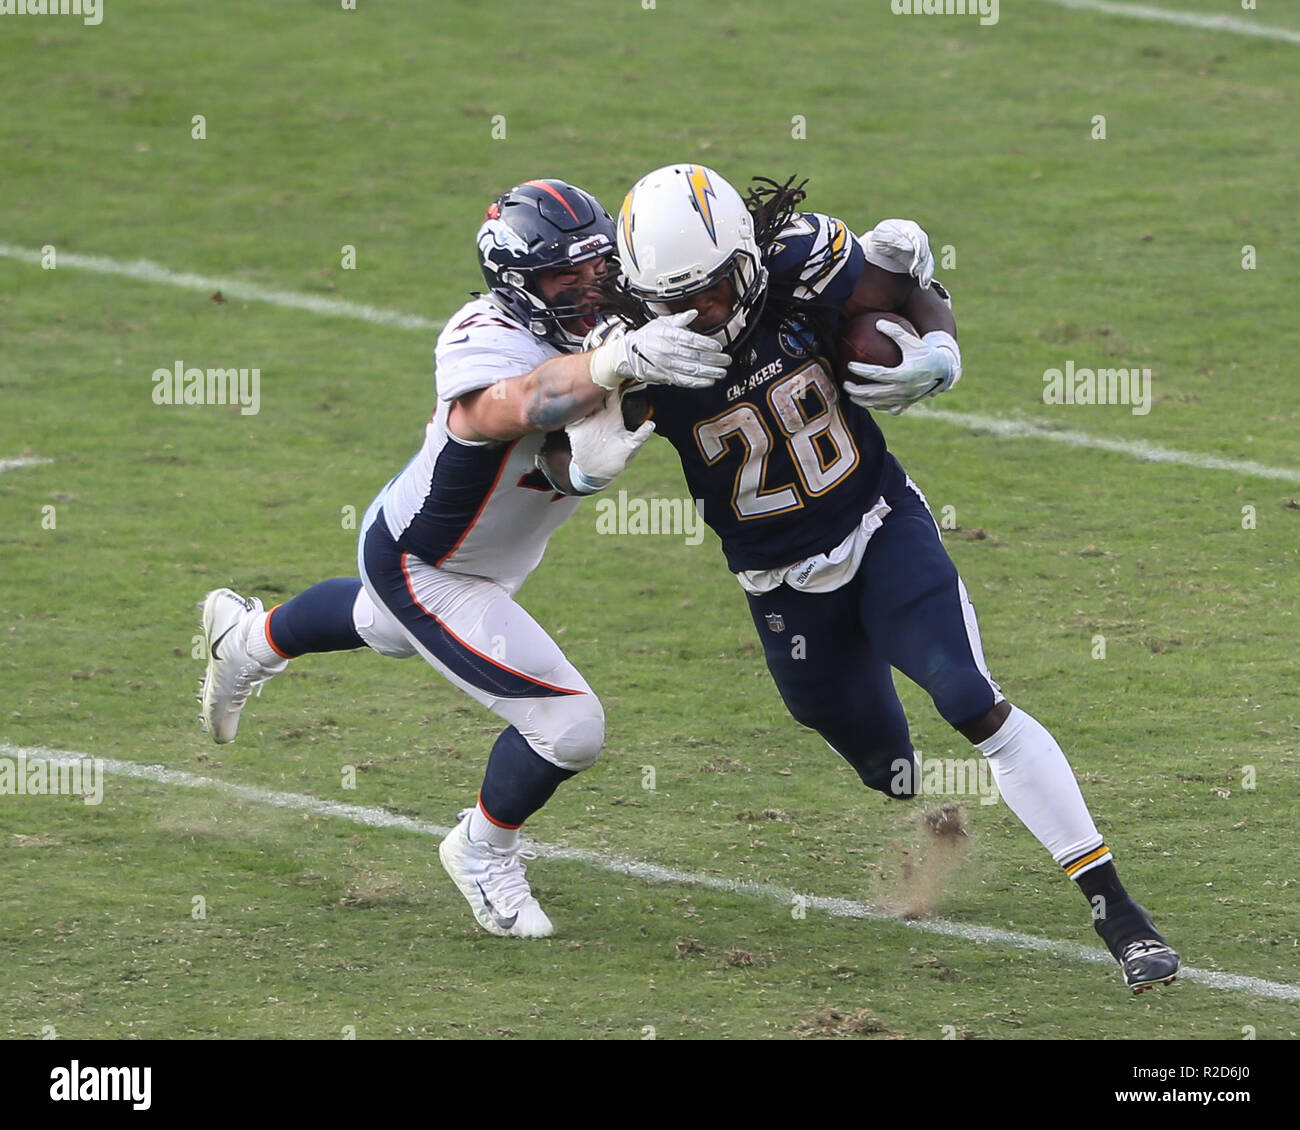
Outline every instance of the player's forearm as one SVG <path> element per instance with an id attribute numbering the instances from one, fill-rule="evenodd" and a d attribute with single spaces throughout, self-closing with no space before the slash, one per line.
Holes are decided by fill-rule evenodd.
<path id="1" fill-rule="evenodd" d="M 552 431 L 588 414 L 602 403 L 605 391 L 591 381 L 589 353 L 552 357 L 524 376 L 502 381 L 460 399 L 454 405 L 448 423 L 457 436 L 470 441 L 510 441 L 531 433 Z"/>
<path id="2" fill-rule="evenodd" d="M 936 331 L 944 331 L 956 339 L 957 327 L 950 307 L 932 287 L 923 288 L 916 286 L 898 311 L 912 323 L 920 336 Z"/>
<path id="3" fill-rule="evenodd" d="M 524 379 L 532 385 L 523 392 L 522 418 L 529 432 L 551 431 L 589 414 L 603 403 L 607 390 L 595 384 L 591 378 L 590 352 L 557 357 L 545 362 Z"/>
<path id="4" fill-rule="evenodd" d="M 847 319 L 859 314 L 882 310 L 900 313 L 912 323 L 920 335 L 935 331 L 944 331 L 956 338 L 956 324 L 949 306 L 933 286 L 922 287 L 912 275 L 884 269 L 872 263 L 867 263 L 853 293 L 845 303 L 843 311 Z"/>

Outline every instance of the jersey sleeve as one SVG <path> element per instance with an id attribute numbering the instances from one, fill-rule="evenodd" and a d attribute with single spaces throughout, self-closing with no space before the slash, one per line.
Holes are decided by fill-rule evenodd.
<path id="1" fill-rule="evenodd" d="M 859 241 L 842 220 L 820 213 L 800 213 L 778 234 L 767 260 L 773 286 L 790 293 L 793 298 L 841 307 L 852 294 L 867 263 Z"/>
<path id="2" fill-rule="evenodd" d="M 440 334 L 435 349 L 435 382 L 439 399 L 447 401 L 503 380 L 526 374 L 548 359 L 558 355 L 558 351 L 536 337 L 525 327 L 514 322 L 486 304 L 471 303 L 460 311 Z"/>

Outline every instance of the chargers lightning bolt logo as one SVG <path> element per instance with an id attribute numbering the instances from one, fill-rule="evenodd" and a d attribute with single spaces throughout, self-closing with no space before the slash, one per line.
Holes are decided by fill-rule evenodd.
<path id="1" fill-rule="evenodd" d="M 687 175 L 688 183 L 691 189 L 693 205 L 699 214 L 711 240 L 717 245 L 714 221 L 708 197 L 718 198 L 708 178 L 707 169 L 698 165 L 692 165 Z"/>
<path id="2" fill-rule="evenodd" d="M 619 216 L 619 224 L 623 237 L 623 241 L 634 268 L 639 267 L 632 242 L 632 216 L 631 211 L 633 196 L 633 192 L 629 191 L 625 197 Z"/>

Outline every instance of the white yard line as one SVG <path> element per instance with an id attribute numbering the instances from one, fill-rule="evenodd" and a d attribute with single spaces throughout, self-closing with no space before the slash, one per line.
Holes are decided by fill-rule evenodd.
<path id="1" fill-rule="evenodd" d="M 918 416 L 990 433 L 1002 438 L 1029 438 L 1124 454 L 1145 462 L 1162 462 L 1186 465 L 1203 469 L 1224 471 L 1300 484 L 1300 470 L 1274 467 L 1254 462 L 1165 448 L 1146 441 L 1113 439 L 1070 430 L 1059 430 L 1032 420 L 1021 420 L 919 407 L 913 413 Z"/>
<path id="2" fill-rule="evenodd" d="M 144 260 L 128 263 L 98 256 L 61 252 L 58 257 L 59 269 L 67 267 L 207 292 L 219 290 L 228 297 L 305 310 L 321 316 L 349 318 L 416 331 L 438 332 L 445 323 L 367 305 L 273 289 L 232 280 L 175 272 Z M 1165 448 L 1142 441 L 1114 440 L 1079 432 L 1055 430 L 1033 422 L 934 409 L 915 409 L 915 416 L 989 432 L 1009 438 L 1032 438 L 1125 454 L 1144 461 L 1177 463 L 1209 470 L 1222 470 L 1300 484 L 1300 471 L 1245 461 Z M 0 256 L 39 266 L 40 252 L 0 243 Z"/>
<path id="3" fill-rule="evenodd" d="M 27 455 L 12 457 L 0 457 L 0 473 L 52 463 L 53 459 Z"/>
<path id="4" fill-rule="evenodd" d="M 146 260 L 126 262 L 100 256 L 58 250 L 56 271 L 70 268 L 209 293 L 220 291 L 223 298 L 264 303 L 303 310 L 323 316 L 347 318 L 414 331 L 439 331 L 445 323 L 421 317 L 343 300 L 271 288 L 240 280 L 177 272 Z M 0 242 L 0 256 L 40 267 L 43 258 L 40 252 Z"/>
<path id="5" fill-rule="evenodd" d="M 1248 16 L 1233 16 L 1196 13 L 1146 4 L 1121 3 L 1114 0 L 1046 0 L 1056 6 L 1154 22 L 1161 22 L 1200 30 L 1215 31 L 1300 44 L 1300 31 L 1258 23 Z"/>
<path id="6" fill-rule="evenodd" d="M 528 841 L 528 846 L 547 859 L 578 862 L 610 872 L 650 882 L 695 887 L 759 899 L 789 908 L 800 894 L 808 907 L 839 917 L 886 921 L 925 933 L 1055 955 L 1073 963 L 1112 965 L 1114 960 L 1102 949 L 1010 931 L 941 919 L 903 921 L 887 911 L 864 902 L 819 896 L 770 883 L 731 879 L 682 870 L 602 852 Z M 367 826 L 401 830 L 440 839 L 449 834 L 450 828 L 388 812 L 381 808 L 335 802 L 301 794 L 271 790 L 219 780 L 159 766 L 102 758 L 103 772 L 175 787 L 208 789 L 254 803 L 344 819 Z M 1246 976 L 1184 967 L 1179 977 L 1214 988 L 1282 1000 L 1300 1000 L 1300 986 Z M 55 763 L 85 760 L 93 755 L 34 747 L 20 747 L 0 741 L 0 756 Z"/>

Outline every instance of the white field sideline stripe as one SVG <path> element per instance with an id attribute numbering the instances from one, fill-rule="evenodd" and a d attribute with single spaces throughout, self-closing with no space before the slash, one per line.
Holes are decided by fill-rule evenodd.
<path id="1" fill-rule="evenodd" d="M 1079 963 L 1109 965 L 1114 961 L 1105 950 L 1015 932 L 939 919 L 904 921 L 882 909 L 863 902 L 812 895 L 770 883 L 721 878 L 589 850 L 549 845 L 529 840 L 527 845 L 547 859 L 579 862 L 611 872 L 651 882 L 698 887 L 730 894 L 755 897 L 788 907 L 800 893 L 809 906 L 837 917 L 886 921 L 927 933 L 1051 954 Z M 182 771 L 100 757 L 104 772 L 165 785 L 210 789 L 254 803 L 342 818 L 367 826 L 403 830 L 440 839 L 450 833 L 450 828 L 370 807 L 328 801 L 301 794 L 274 791 L 195 775 Z M 1300 1000 L 1300 987 L 1246 976 L 1184 967 L 1178 976 L 1217 989 L 1282 1000 Z M 28 749 L 0 741 L 0 756 L 58 763 L 88 760 L 92 755 L 33 747 Z"/>
<path id="2" fill-rule="evenodd" d="M 149 262 L 123 263 L 103 257 L 60 252 L 59 265 L 205 291 L 220 289 L 224 295 L 305 310 L 322 316 L 352 318 L 409 330 L 439 331 L 445 323 L 385 309 L 257 286 L 252 284 L 175 272 Z M 1175 462 L 1204 469 L 1229 471 L 1300 483 L 1300 471 L 1162 448 L 1143 442 L 1104 439 L 1084 433 L 1054 430 L 1022 421 L 939 410 L 917 408 L 916 415 L 987 431 L 1008 437 L 1037 438 L 1128 454 L 1147 461 Z M 38 252 L 0 243 L 0 256 L 36 265 L 42 260 Z"/>
<path id="3" fill-rule="evenodd" d="M 1150 21 L 1168 23 L 1201 30 L 1218 31 L 1300 44 L 1300 31 L 1273 26 L 1257 24 L 1252 20 L 1232 16 L 1194 13 L 1146 4 L 1119 3 L 1114 0 L 1047 0 L 1056 6 Z"/>
<path id="4" fill-rule="evenodd" d="M 1166 448 L 1145 441 L 1112 439 L 1070 430 L 1058 430 L 1030 420 L 1018 420 L 928 408 L 914 409 L 917 416 L 991 433 L 1003 438 L 1031 438 L 1124 454 L 1145 462 L 1160 462 L 1180 464 L 1204 469 L 1225 471 L 1300 484 L 1300 470 L 1267 466 L 1259 463 Z"/>
<path id="5" fill-rule="evenodd" d="M 8 458 L 0 457 L 0 473 L 20 469 L 51 463 L 52 459 L 35 456 L 24 455 Z"/>
<path id="6" fill-rule="evenodd" d="M 342 300 L 270 288 L 239 280 L 175 272 L 149 261 L 122 262 L 105 257 L 60 251 L 57 255 L 57 269 L 71 268 L 210 293 L 220 291 L 225 298 L 265 303 L 308 311 L 323 316 L 348 318 L 415 331 L 440 331 L 445 323 L 421 317 Z M 39 266 L 43 260 L 39 252 L 0 242 L 0 257 Z"/>

